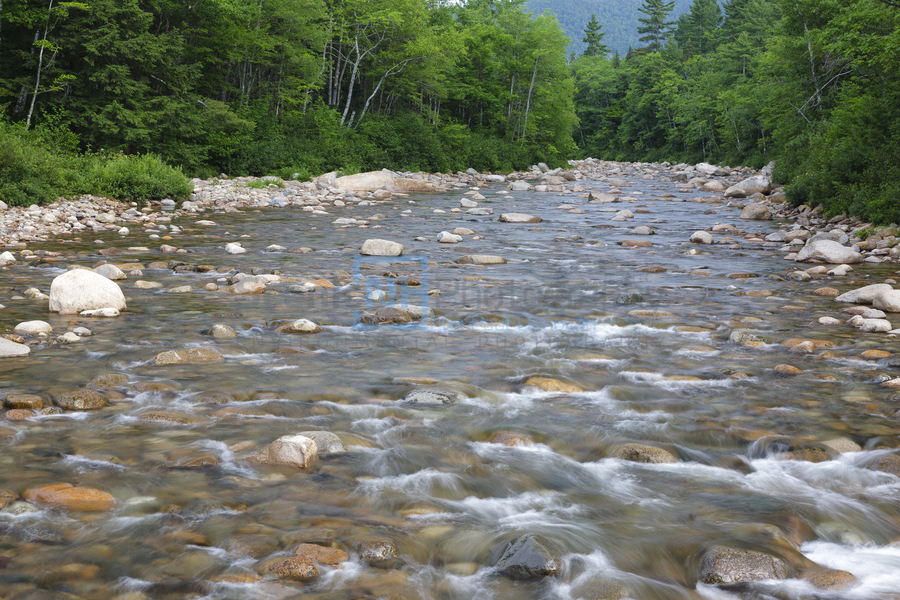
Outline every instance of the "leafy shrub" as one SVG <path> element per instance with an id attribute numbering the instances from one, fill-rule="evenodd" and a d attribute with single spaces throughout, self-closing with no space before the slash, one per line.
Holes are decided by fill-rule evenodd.
<path id="1" fill-rule="evenodd" d="M 123 155 L 106 158 L 94 158 L 87 176 L 86 189 L 92 193 L 122 200 L 144 202 L 163 198 L 180 199 L 186 198 L 192 193 L 192 186 L 180 168 L 171 167 L 154 154 L 145 155 Z"/>
<path id="2" fill-rule="evenodd" d="M 59 197 L 74 193 L 79 186 L 80 178 L 77 161 L 74 157 L 53 152 L 45 144 L 38 132 L 27 131 L 16 125 L 0 121 L 0 199 L 10 205 L 25 206 L 32 204 L 53 202 Z"/>

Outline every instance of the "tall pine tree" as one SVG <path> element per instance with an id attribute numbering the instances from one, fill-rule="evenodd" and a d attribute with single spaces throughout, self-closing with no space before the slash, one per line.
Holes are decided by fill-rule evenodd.
<path id="1" fill-rule="evenodd" d="M 638 10 L 648 17 L 637 19 L 642 25 L 638 27 L 638 32 L 641 36 L 639 40 L 647 45 L 640 50 L 644 52 L 658 52 L 662 50 L 665 40 L 673 33 L 674 22 L 668 20 L 669 16 L 673 10 L 675 4 L 674 0 L 667 2 L 660 0 L 644 0 L 644 4 Z"/>
<path id="2" fill-rule="evenodd" d="M 583 56 L 604 56 L 609 53 L 609 47 L 602 43 L 605 32 L 601 32 L 602 27 L 596 19 L 596 14 L 592 14 L 591 19 L 586 26 L 584 30 L 584 36 L 582 41 L 588 45 L 583 53 Z"/>

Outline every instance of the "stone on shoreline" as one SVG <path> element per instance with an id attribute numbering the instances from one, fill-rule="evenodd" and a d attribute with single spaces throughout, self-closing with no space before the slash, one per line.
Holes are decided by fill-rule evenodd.
<path id="1" fill-rule="evenodd" d="M 796 262 L 823 262 L 835 264 L 842 264 L 863 262 L 864 258 L 860 253 L 835 241 L 827 240 L 819 240 L 813 241 L 812 239 L 799 251 Z"/>

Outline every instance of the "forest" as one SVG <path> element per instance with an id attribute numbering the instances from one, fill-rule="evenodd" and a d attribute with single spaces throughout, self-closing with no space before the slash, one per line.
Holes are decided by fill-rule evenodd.
<path id="1" fill-rule="evenodd" d="M 307 178 L 333 169 L 348 173 L 374 169 L 454 171 L 471 167 L 484 171 L 511 171 L 542 161 L 555 166 L 585 155 L 611 160 L 711 162 L 757 166 L 776 160 L 776 175 L 793 203 L 824 204 L 830 214 L 851 213 L 876 222 L 900 222 L 900 80 L 900 4 L 890 0 L 707 0 L 695 0 L 676 18 L 674 1 L 644 0 L 633 26 L 635 44 L 622 53 L 603 42 L 609 27 L 622 28 L 621 19 L 607 25 L 602 12 L 584 22 L 577 56 L 554 13 L 531 14 L 524 0 L 94 0 L 83 2 L 0 0 L 0 199 L 10 204 L 48 202 L 63 194 L 113 192 L 138 200 L 184 192 L 183 176 L 254 175 Z"/>

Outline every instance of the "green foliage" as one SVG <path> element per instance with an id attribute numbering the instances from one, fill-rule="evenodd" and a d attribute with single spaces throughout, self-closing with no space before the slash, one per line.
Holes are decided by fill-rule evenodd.
<path id="1" fill-rule="evenodd" d="M 192 191 L 192 186 L 180 169 L 165 164 L 160 158 L 153 155 L 114 155 L 109 157 L 89 157 L 85 160 L 90 166 L 85 175 L 83 184 L 90 193 L 122 200 L 142 202 L 167 198 L 174 199 L 183 199 L 189 197 Z"/>
<path id="2" fill-rule="evenodd" d="M 170 166 L 154 155 L 128 156 L 115 154 L 108 156 L 98 154 L 82 155 L 61 150 L 58 141 L 66 137 L 57 130 L 45 127 L 29 132 L 20 126 L 0 120 L 0 199 L 8 204 L 21 206 L 53 202 L 59 198 L 89 193 L 124 200 L 143 201 L 166 198 L 180 199 L 190 196 L 192 186 L 180 170 Z"/>
<path id="3" fill-rule="evenodd" d="M 596 14 L 591 14 L 591 19 L 584 28 L 584 36 L 581 40 L 587 45 L 582 55 L 585 56 L 604 56 L 609 53 L 609 47 L 603 44 L 603 39 L 606 33 L 601 31 L 602 27 L 596 18 Z"/>
<path id="4" fill-rule="evenodd" d="M 77 162 L 72 156 L 52 151 L 41 132 L 27 131 L 23 128 L 0 120 L 0 200 L 12 206 L 26 206 L 31 204 L 53 202 L 59 197 L 74 193 L 79 187 L 81 179 Z"/>
<path id="5" fill-rule="evenodd" d="M 275 177 L 266 177 L 251 181 L 250 181 L 245 184 L 246 187 L 254 189 L 267 189 L 270 187 L 284 188 L 285 186 L 284 182 L 279 178 Z"/>

